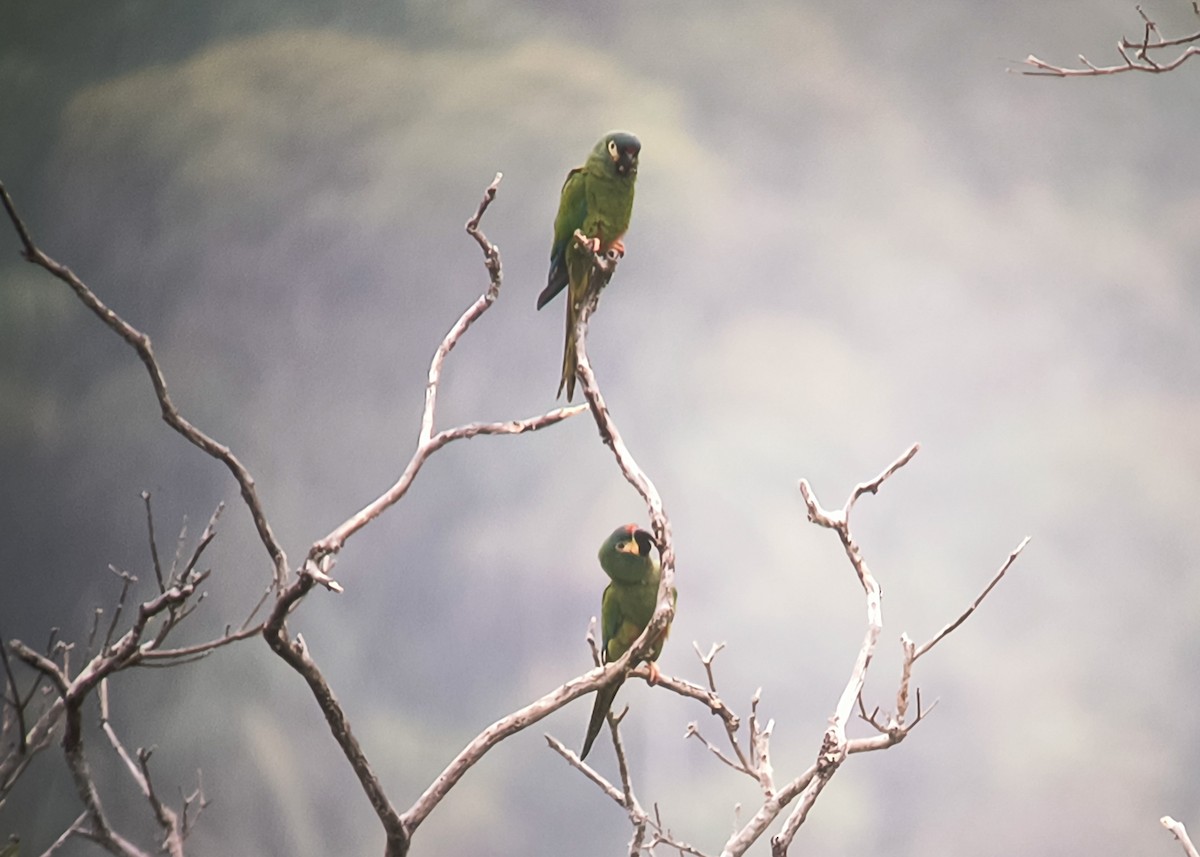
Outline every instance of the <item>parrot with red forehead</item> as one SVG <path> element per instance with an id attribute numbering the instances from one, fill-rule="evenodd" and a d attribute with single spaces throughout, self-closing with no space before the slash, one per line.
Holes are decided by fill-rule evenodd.
<path id="1" fill-rule="evenodd" d="M 661 576 L 660 560 L 656 552 L 658 547 L 649 532 L 638 528 L 635 523 L 617 527 L 601 546 L 598 555 L 601 566 L 611 580 L 603 593 L 601 617 L 602 644 L 601 653 L 603 663 L 611 663 L 623 656 L 645 629 L 654 613 Z M 619 676 L 615 682 L 598 689 L 580 759 L 585 759 L 601 728 L 624 678 Z M 650 669 L 650 684 L 658 681 L 658 670 L 655 662 L 660 654 L 668 632 L 668 627 L 645 655 Z"/>
<path id="2" fill-rule="evenodd" d="M 613 250 L 624 255 L 623 237 L 630 223 L 641 144 L 637 137 L 627 132 L 615 131 L 607 134 L 598 141 L 584 165 L 569 172 L 562 188 L 558 212 L 554 224 L 551 263 L 547 284 L 536 302 L 539 310 L 567 286 L 566 337 L 561 378 L 557 397 L 566 389 L 568 402 L 572 400 L 575 384 L 576 360 L 574 330 L 580 312 L 589 293 L 594 254 Z M 573 237 L 577 229 L 589 239 L 589 250 L 580 247 Z"/>

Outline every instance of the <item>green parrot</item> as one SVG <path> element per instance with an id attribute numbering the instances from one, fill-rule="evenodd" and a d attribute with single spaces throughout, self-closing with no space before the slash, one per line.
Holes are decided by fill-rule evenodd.
<path id="1" fill-rule="evenodd" d="M 626 652 L 647 626 L 654 612 L 661 575 L 660 559 L 653 551 L 657 546 L 649 532 L 638 528 L 636 524 L 628 524 L 616 529 L 603 543 L 598 554 L 602 568 L 612 580 L 603 593 L 601 615 L 602 637 L 601 655 L 604 663 L 616 661 Z M 580 759 L 586 758 L 623 681 L 620 677 L 611 684 L 598 689 Z M 655 661 L 660 654 L 667 635 L 665 630 L 647 654 L 651 684 L 657 683 L 659 674 Z"/>
<path id="2" fill-rule="evenodd" d="M 624 252 L 623 236 L 630 222 L 641 143 L 637 137 L 627 132 L 615 131 L 607 134 L 597 142 L 584 165 L 569 172 L 563 185 L 558 212 L 555 221 L 548 284 L 538 297 L 537 306 L 539 310 L 569 284 L 566 314 L 566 339 L 558 397 L 566 387 L 568 403 L 572 400 L 575 383 L 576 361 L 574 330 L 578 316 L 589 291 L 593 257 L 575 242 L 574 233 L 578 229 L 591 240 L 591 253 Z"/>

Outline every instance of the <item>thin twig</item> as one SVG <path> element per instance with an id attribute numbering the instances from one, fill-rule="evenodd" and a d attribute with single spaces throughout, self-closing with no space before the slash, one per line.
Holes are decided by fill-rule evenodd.
<path id="1" fill-rule="evenodd" d="M 235 632 L 227 632 L 221 637 L 205 642 L 172 649 L 143 649 L 137 666 L 161 666 L 163 661 L 169 661 L 173 664 L 180 659 L 189 659 L 199 656 L 206 655 L 216 649 L 256 636 L 261 633 L 266 622 L 250 627 L 241 629 Z"/>
<path id="2" fill-rule="evenodd" d="M 24 755 L 28 748 L 26 740 L 25 706 L 22 701 L 20 691 L 11 664 L 7 648 L 3 641 L 3 632 L 0 630 L 0 662 L 2 662 L 5 674 L 6 688 L 11 688 L 11 700 L 9 700 L 7 690 L 4 695 L 5 703 L 14 710 L 19 734 L 17 749 L 17 754 Z"/>
<path id="3" fill-rule="evenodd" d="M 655 846 L 662 844 L 676 850 L 681 854 L 689 854 L 695 857 L 706 857 L 705 853 L 675 838 L 663 823 L 656 803 L 655 814 L 652 819 L 632 796 L 632 785 L 623 779 L 623 788 L 616 787 L 591 766 L 579 759 L 578 755 L 548 733 L 545 737 L 550 747 L 574 768 L 578 770 L 619 806 L 626 810 L 634 827 L 634 833 L 629 849 L 631 857 L 644 850 L 652 854 Z M 651 842 L 645 843 L 645 832 L 648 827 L 652 832 Z M 622 751 L 618 751 L 620 759 Z"/>
<path id="4" fill-rule="evenodd" d="M 116 568 L 110 564 L 107 569 L 122 580 L 122 587 L 107 630 L 101 651 L 106 651 L 111 644 L 112 639 L 124 608 L 126 598 L 132 585 L 137 582 L 137 578 L 127 572 Z"/>
<path id="5" fill-rule="evenodd" d="M 205 550 L 216 536 L 216 525 L 225 505 L 222 500 L 217 506 L 210 518 L 181 574 L 180 579 L 185 580 L 191 575 Z"/>
<path id="6" fill-rule="evenodd" d="M 636 672 L 627 668 L 634 652 L 630 650 L 604 668 L 595 668 L 566 682 L 538 699 L 494 722 L 467 744 L 417 800 L 403 815 L 406 827 L 412 831 L 421 823 L 470 768 L 500 741 L 534 724 L 578 698 L 596 691 L 610 682 L 613 674 L 624 672 Z"/>
<path id="7" fill-rule="evenodd" d="M 872 480 L 856 486 L 840 510 L 830 511 L 822 508 L 807 480 L 801 480 L 800 487 L 810 521 L 836 532 L 863 588 L 867 604 L 867 630 L 848 679 L 823 738 L 816 762 L 800 776 L 785 785 L 773 796 L 769 795 L 755 815 L 729 838 L 722 853 L 731 857 L 745 853 L 790 802 L 799 797 L 799 801 L 789 814 L 782 828 L 771 840 L 772 857 L 785 857 L 796 834 L 828 782 L 844 760 L 853 754 L 885 749 L 900 742 L 929 710 L 922 707 L 919 690 L 917 696 L 917 716 L 906 724 L 904 719 L 912 662 L 960 625 L 979 605 L 1019 555 L 1028 539 L 1014 551 L 982 593 L 957 620 L 949 624 L 927 644 L 919 649 L 904 635 L 905 664 L 898 696 L 898 713 L 885 723 L 878 720 L 878 708 L 868 715 L 862 696 L 863 687 L 883 623 L 879 585 L 867 565 L 850 529 L 850 517 L 857 500 L 867 493 L 873 494 L 917 453 L 919 446 L 914 444 Z M 856 706 L 861 717 L 881 733 L 867 738 L 847 739 L 845 732 L 847 722 Z M 752 737 L 760 732 L 754 727 Z"/>
<path id="8" fill-rule="evenodd" d="M 1099 66 L 1089 61 L 1081 53 L 1078 58 L 1084 68 L 1073 68 L 1055 65 L 1042 60 L 1031 54 L 1022 62 L 1034 70 L 1024 69 L 1023 75 L 1065 78 L 1070 77 L 1092 77 L 1131 72 L 1158 74 L 1173 71 L 1200 51 L 1194 44 L 1200 40 L 1200 31 L 1182 37 L 1163 38 L 1156 23 L 1148 17 L 1140 5 L 1136 9 L 1143 22 L 1143 35 L 1140 41 L 1135 41 L 1123 36 L 1115 47 L 1124 62 L 1109 66 Z M 1169 61 L 1161 62 L 1154 59 L 1151 53 L 1188 46 Z"/>
<path id="9" fill-rule="evenodd" d="M 1177 821 L 1170 816 L 1163 816 L 1159 821 L 1176 839 L 1180 844 L 1184 851 L 1187 857 L 1200 857 L 1200 853 L 1194 845 L 1186 831 L 1185 827 L 1182 823 Z"/>
<path id="10" fill-rule="evenodd" d="M 238 484 L 244 501 L 251 515 L 260 539 L 272 560 L 276 584 L 279 588 L 287 581 L 288 569 L 286 554 L 270 527 L 252 475 L 228 447 L 218 442 L 184 418 L 169 396 L 165 377 L 154 353 L 150 337 L 135 328 L 109 307 L 70 269 L 51 258 L 36 245 L 5 186 L 0 182 L 0 199 L 21 240 L 24 257 L 30 262 L 41 267 L 70 287 L 89 310 L 136 351 L 150 377 L 160 408 L 162 419 L 189 442 L 210 456 L 224 463 Z"/>
<path id="11" fill-rule="evenodd" d="M 538 416 L 519 420 L 490 423 L 474 423 L 434 433 L 434 423 L 438 393 L 445 359 L 468 329 L 497 299 L 502 283 L 502 269 L 499 248 L 488 240 L 478 225 L 495 196 L 502 175 L 498 173 L 487 189 L 475 213 L 466 225 L 467 232 L 482 247 L 489 276 L 489 287 L 460 317 L 446 334 L 436 350 L 431 362 L 426 385 L 425 403 L 421 419 L 417 448 L 399 478 L 382 494 L 312 545 L 308 555 L 309 561 L 317 564 L 340 551 L 348 539 L 401 499 L 406 494 L 417 474 L 429 456 L 448 443 L 481 435 L 513 435 L 544 428 L 585 411 L 583 406 L 558 408 Z"/>
<path id="12" fill-rule="evenodd" d="M 621 790 L 615 786 L 584 761 L 580 760 L 576 753 L 550 734 L 543 735 L 549 746 L 569 763 L 595 784 L 609 797 L 620 806 L 624 807 L 624 796 Z"/>
<path id="13" fill-rule="evenodd" d="M 912 661 L 916 660 L 933 648 L 938 642 L 961 625 L 976 610 L 991 591 L 1000 581 L 1030 541 L 1031 537 L 1027 535 L 1010 554 L 994 576 L 979 595 L 958 618 L 948 624 L 931 639 L 917 648 L 913 654 Z"/>
<path id="14" fill-rule="evenodd" d="M 157 584 L 160 592 L 165 591 L 165 586 L 161 563 L 158 552 L 155 534 L 151 498 L 151 494 L 144 490 L 141 495 L 146 512 L 149 546 Z"/>
<path id="15" fill-rule="evenodd" d="M 40 857 L 50 857 L 74 835 L 79 834 L 83 831 L 85 822 L 88 820 L 86 811 L 79 815 L 72 824 L 66 828 L 63 832 L 43 853 Z"/>

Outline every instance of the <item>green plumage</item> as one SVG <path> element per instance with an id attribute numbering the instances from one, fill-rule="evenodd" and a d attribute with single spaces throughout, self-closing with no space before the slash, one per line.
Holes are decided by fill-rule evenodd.
<path id="1" fill-rule="evenodd" d="M 539 310 L 568 285 L 566 317 L 566 338 L 561 379 L 557 396 L 566 388 L 568 403 L 573 397 L 576 366 L 574 330 L 579 313 L 590 291 L 593 255 L 575 242 L 574 234 L 577 229 L 593 242 L 593 252 L 624 251 L 623 237 L 630 223 L 641 143 L 635 135 L 618 131 L 607 134 L 597 142 L 584 165 L 569 171 L 563 186 L 555 222 L 548 283 L 536 302 Z"/>
<path id="2" fill-rule="evenodd" d="M 615 530 L 602 545 L 599 552 L 600 565 L 612 580 L 603 593 L 601 617 L 602 643 L 601 652 L 603 663 L 611 663 L 624 655 L 646 627 L 654 613 L 661 576 L 661 566 L 651 534 L 630 523 Z M 580 759 L 586 758 L 623 681 L 623 677 L 598 690 Z M 652 664 L 660 655 L 666 636 L 665 631 L 649 650 L 646 660 Z"/>

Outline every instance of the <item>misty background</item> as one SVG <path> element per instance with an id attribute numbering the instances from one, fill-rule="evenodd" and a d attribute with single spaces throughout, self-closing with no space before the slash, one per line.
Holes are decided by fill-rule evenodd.
<path id="1" fill-rule="evenodd" d="M 480 252 L 462 229 L 496 170 L 505 178 L 482 226 L 504 255 L 502 296 L 447 360 L 438 426 L 530 416 L 553 406 L 562 350 L 562 300 L 537 314 L 560 183 L 607 129 L 632 129 L 644 144 L 627 255 L 590 326 L 589 355 L 626 442 L 662 493 L 677 539 L 679 612 L 660 664 L 665 673 L 704 680 L 691 644 L 728 643 L 715 665 L 721 694 L 741 716 L 761 686 L 778 782 L 810 764 L 865 630 L 862 592 L 834 534 L 807 524 L 796 484 L 804 476 L 829 508 L 919 440 L 918 457 L 856 511 L 855 533 L 883 589 L 885 628 L 865 693 L 868 706 L 893 707 L 902 630 L 921 642 L 961 612 L 1025 534 L 1033 542 L 979 612 L 917 665 L 915 682 L 938 706 L 900 747 L 847 760 L 794 843 L 797 854 L 1171 855 L 1179 848 L 1157 821 L 1168 813 L 1200 830 L 1198 483 L 1200 479 L 1200 208 L 1194 66 L 1166 75 L 1055 81 L 1006 73 L 1031 52 L 1051 62 L 1116 62 L 1115 40 L 1142 30 L 1132 2 L 669 2 L 102 2 L 0 3 L 0 173 L 38 242 L 153 340 L 175 402 L 189 419 L 234 450 L 256 478 L 267 513 L 291 560 L 393 482 L 414 448 L 429 357 L 447 329 L 488 284 Z M 292 618 L 346 709 L 394 804 L 404 809 L 480 729 L 591 666 L 584 635 L 605 583 L 594 552 L 614 526 L 646 515 L 585 415 L 536 434 L 453 443 L 430 459 L 406 498 L 347 544 L 334 571 L 346 594 L 314 591 Z M 82 643 L 96 605 L 110 610 L 120 587 L 108 563 L 152 581 L 140 491 L 151 491 L 164 554 L 185 517 L 192 541 L 225 500 L 204 606 L 181 628 L 181 644 L 240 624 L 270 578 L 269 561 L 228 473 L 163 425 L 143 365 L 57 281 L 23 261 L 8 222 L 0 230 L 0 634 L 41 646 L 51 626 Z M 112 682 L 114 720 L 129 747 L 157 745 L 151 768 L 164 795 L 192 787 L 199 767 L 210 800 L 188 845 L 192 854 L 379 855 L 384 836 L 301 679 L 254 639 L 181 669 L 125 671 Z M 577 748 L 592 701 L 580 700 L 489 752 L 415 834 L 413 854 L 622 854 L 630 833 L 625 813 L 545 746 L 545 731 Z M 621 692 L 635 787 L 679 837 L 712 854 L 761 801 L 756 786 L 681 737 L 689 720 L 715 741 L 721 726 L 702 706 L 632 681 Z M 44 752 L 0 814 L 0 838 L 18 831 L 29 854 L 41 853 L 80 812 L 59 750 Z M 91 757 L 121 830 L 152 838 L 149 812 L 87 715 Z M 1169 36 L 1198 29 L 1189 3 L 1161 0 L 1145 7 Z M 599 741 L 593 762 L 615 778 L 611 745 Z"/>

